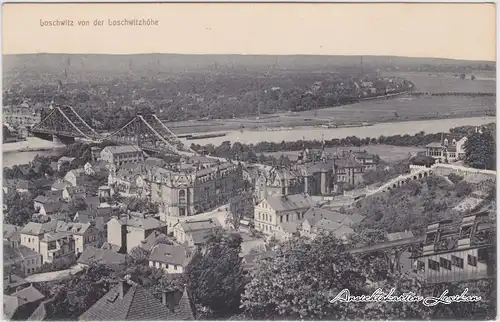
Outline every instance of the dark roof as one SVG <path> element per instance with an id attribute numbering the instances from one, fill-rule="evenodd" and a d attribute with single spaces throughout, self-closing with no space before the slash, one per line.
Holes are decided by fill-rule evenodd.
<path id="1" fill-rule="evenodd" d="M 121 282 L 113 288 L 104 296 L 100 299 L 82 315 L 80 316 L 80 320 L 90 321 L 95 320 L 105 321 L 108 320 L 118 320 L 122 321 L 131 320 L 168 320 L 173 319 L 176 315 L 169 308 L 147 291 L 143 286 L 135 284 L 130 284 L 126 282 Z M 123 297 L 120 296 L 121 290 L 123 290 Z"/>
<path id="2" fill-rule="evenodd" d="M 144 249 L 149 250 L 156 244 L 156 241 L 162 238 L 166 238 L 168 237 L 164 234 L 155 230 L 150 234 L 148 236 L 145 240 L 143 240 L 141 245 Z"/>
<path id="3" fill-rule="evenodd" d="M 4 240 L 12 240 L 19 239 L 20 237 L 20 232 L 21 228 L 22 227 L 9 224 L 3 224 L 3 236 Z"/>
<path id="4" fill-rule="evenodd" d="M 118 265 L 125 264 L 126 258 L 126 254 L 121 254 L 111 250 L 103 249 L 99 249 L 91 246 L 87 246 L 79 258 L 78 263 L 90 265 L 92 262 L 96 262 L 100 264 L 111 265 Z"/>
<path id="5" fill-rule="evenodd" d="M 189 254 L 190 253 L 188 249 L 182 246 L 176 246 L 164 244 L 159 244 L 154 246 L 151 250 L 151 254 L 148 260 L 152 261 L 183 266 L 187 265 L 190 257 Z"/>
<path id="6" fill-rule="evenodd" d="M 295 195 L 288 195 L 284 196 L 280 195 L 273 195 L 266 198 L 267 203 L 271 206 L 273 210 L 278 211 L 292 211 L 311 207 L 315 205 L 315 203 L 308 194 L 297 194 Z"/>
<path id="7" fill-rule="evenodd" d="M 55 231 L 57 225 L 57 221 L 49 221 L 51 222 L 44 223 L 40 223 L 30 222 L 23 227 L 21 231 L 22 234 L 36 235 L 40 235 L 46 233 L 46 232 Z"/>

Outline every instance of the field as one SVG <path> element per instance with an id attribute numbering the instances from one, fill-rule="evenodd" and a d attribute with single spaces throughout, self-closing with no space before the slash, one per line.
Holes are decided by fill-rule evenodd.
<path id="1" fill-rule="evenodd" d="M 402 77 L 414 83 L 416 87 L 416 92 L 440 93 L 445 92 L 460 92 L 469 93 L 473 92 L 490 93 L 495 93 L 496 89 L 495 72 L 482 72 L 474 73 L 476 80 L 471 80 L 468 74 L 464 80 L 457 78 L 454 74 L 444 73 L 437 74 L 423 73 L 412 73 L 408 72 L 396 73 L 392 72 L 384 73 L 385 76 L 393 76 Z"/>
<path id="2" fill-rule="evenodd" d="M 418 152 L 425 150 L 421 148 L 411 147 L 399 147 L 387 145 L 369 145 L 371 146 L 355 147 L 348 147 L 336 149 L 337 148 L 325 148 L 325 151 L 332 153 L 343 150 L 361 151 L 365 150 L 369 153 L 376 154 L 384 161 L 389 162 L 396 162 L 408 158 L 410 154 L 415 154 Z M 299 151 L 288 151 L 284 152 L 263 153 L 268 156 L 273 156 L 279 158 L 282 154 L 291 158 L 295 158 L 299 153 Z"/>
<path id="3" fill-rule="evenodd" d="M 236 130 L 241 129 L 307 126 L 318 126 L 331 121 L 336 122 L 368 122 L 375 123 L 447 118 L 455 118 L 481 116 L 488 114 L 494 115 L 496 108 L 496 101 L 495 97 L 435 96 L 426 96 L 416 97 L 403 95 L 388 99 L 367 100 L 355 104 L 294 113 L 282 113 L 271 115 L 262 115 L 259 119 L 255 118 L 201 121 L 177 122 L 167 122 L 168 126 L 176 133 L 189 133 Z M 475 72 L 476 80 L 471 80 L 469 75 L 463 80 L 446 73 L 436 74 L 409 72 L 386 72 L 384 76 L 399 76 L 411 81 L 415 84 L 417 92 L 440 93 L 446 92 L 483 93 L 496 93 L 495 72 Z"/>
<path id="4" fill-rule="evenodd" d="M 191 133 L 217 131 L 227 131 L 241 129 L 285 127 L 310 126 L 319 126 L 330 121 L 337 122 L 359 122 L 363 121 L 372 123 L 405 121 L 446 118 L 472 117 L 495 113 L 495 97 L 476 97 L 446 96 L 442 97 L 432 96 L 413 97 L 401 96 L 395 98 L 364 101 L 356 104 L 294 113 L 284 113 L 261 117 L 260 119 L 240 119 L 180 122 L 169 122 L 165 123 L 176 133 Z"/>

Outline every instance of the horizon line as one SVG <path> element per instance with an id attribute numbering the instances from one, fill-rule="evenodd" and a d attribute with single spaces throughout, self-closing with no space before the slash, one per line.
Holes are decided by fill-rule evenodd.
<path id="1" fill-rule="evenodd" d="M 32 53 L 2 53 L 2 56 L 29 55 L 107 55 L 111 56 L 113 55 L 117 56 L 146 55 L 168 55 L 191 56 L 281 56 L 285 57 L 298 56 L 307 56 L 330 57 L 392 57 L 397 58 L 420 59 L 430 59 L 443 60 L 456 61 L 479 62 L 496 63 L 496 60 L 472 59 L 450 58 L 440 57 L 418 56 L 383 55 L 373 54 L 255 54 L 233 53 L 209 53 L 205 54 L 199 53 L 184 53 L 162 52 L 136 53 L 77 53 L 55 52 L 34 52 Z"/>

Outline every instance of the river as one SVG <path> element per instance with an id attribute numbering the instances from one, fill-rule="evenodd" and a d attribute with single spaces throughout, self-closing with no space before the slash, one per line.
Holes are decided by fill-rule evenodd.
<path id="1" fill-rule="evenodd" d="M 193 143 L 202 145 L 211 144 L 218 145 L 224 141 L 237 142 L 248 144 L 254 144 L 264 141 L 272 142 L 295 141 L 305 138 L 307 140 L 321 140 L 323 135 L 325 140 L 336 138 L 344 138 L 350 136 L 356 136 L 360 138 L 399 135 L 413 135 L 421 131 L 428 133 L 448 132 L 451 128 L 461 126 L 470 125 L 475 126 L 493 122 L 497 122 L 495 117 L 473 117 L 469 118 L 443 119 L 387 123 L 378 123 L 371 126 L 361 127 L 335 128 L 330 129 L 319 127 L 298 127 L 291 130 L 275 131 L 262 130 L 244 131 L 235 131 L 227 132 L 226 136 L 213 138 L 188 141 Z"/>
<path id="2" fill-rule="evenodd" d="M 448 132 L 450 128 L 468 125 L 480 125 L 497 121 L 495 117 L 474 117 L 473 118 L 443 119 L 388 123 L 379 123 L 372 126 L 334 129 L 304 127 L 283 131 L 235 131 L 229 132 L 223 137 L 186 141 L 189 144 L 193 143 L 202 145 L 211 144 L 218 145 L 224 141 L 239 142 L 247 144 L 255 144 L 262 141 L 274 142 L 302 140 L 304 136 L 306 140 L 321 140 L 323 134 L 325 139 L 338 138 L 344 138 L 350 136 L 356 136 L 361 138 L 397 135 L 402 135 L 407 134 L 412 135 L 422 131 L 426 133 L 431 133 Z M 37 155 L 52 155 L 58 152 L 56 149 L 34 152 L 8 152 L 4 150 L 2 164 L 3 167 L 11 167 L 17 164 L 25 164 L 31 161 Z"/>

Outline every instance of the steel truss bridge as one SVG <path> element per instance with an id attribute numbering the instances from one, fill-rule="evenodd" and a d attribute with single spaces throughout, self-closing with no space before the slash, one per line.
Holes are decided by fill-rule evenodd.
<path id="1" fill-rule="evenodd" d="M 148 115 L 137 114 L 132 120 L 116 131 L 106 136 L 97 132 L 79 116 L 71 106 L 54 106 L 50 113 L 31 129 L 32 134 L 40 138 L 52 140 L 59 143 L 69 144 L 74 142 L 76 138 L 97 143 L 108 141 L 121 145 L 136 145 L 146 151 L 150 152 L 174 155 L 182 155 L 191 156 L 197 154 L 185 144 L 160 121 L 154 114 Z"/>

